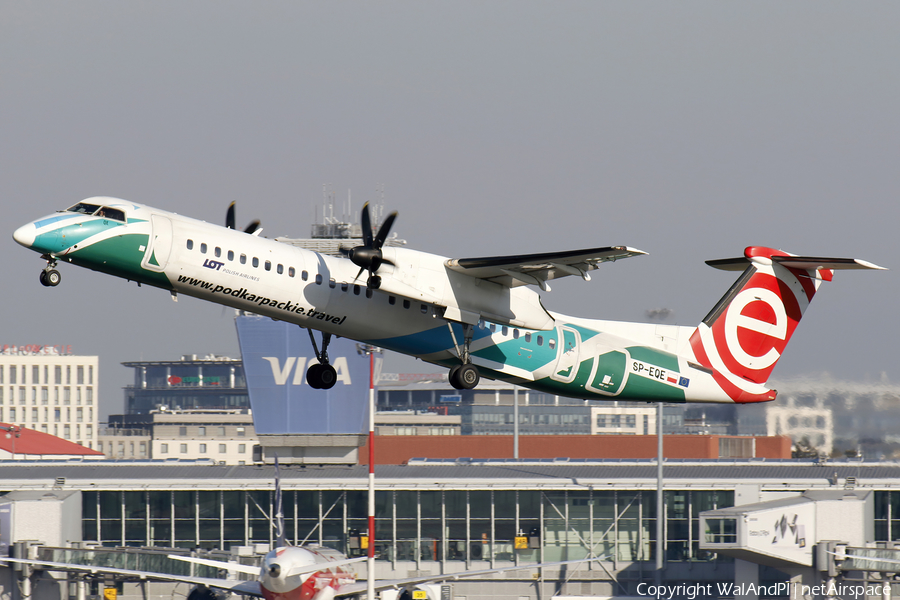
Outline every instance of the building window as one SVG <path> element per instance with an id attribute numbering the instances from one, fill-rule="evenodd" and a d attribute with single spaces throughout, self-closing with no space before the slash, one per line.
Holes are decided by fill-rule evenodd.
<path id="1" fill-rule="evenodd" d="M 41 388 L 41 404 L 46 406 L 49 402 L 49 388 L 45 386 Z"/>
<path id="2" fill-rule="evenodd" d="M 71 366 L 66 366 L 66 377 L 65 384 L 70 386 L 71 382 Z"/>
<path id="3" fill-rule="evenodd" d="M 181 445 L 180 443 L 180 453 L 183 454 L 187 454 L 187 445 L 186 443 L 182 443 Z"/>
<path id="4" fill-rule="evenodd" d="M 58 385 L 62 384 L 62 367 L 58 365 L 54 369 L 54 384 Z M 11 383 L 15 383 L 12 380 Z"/>
<path id="5" fill-rule="evenodd" d="M 179 427 L 179 436 L 183 436 L 181 437 L 187 436 L 187 427 Z"/>
<path id="6" fill-rule="evenodd" d="M 93 390 L 91 387 L 87 387 L 89 388 L 86 388 L 86 404 L 88 405 L 92 405 L 93 399 Z"/>
<path id="7" fill-rule="evenodd" d="M 200 444 L 199 445 L 199 453 L 204 454 L 207 452 L 207 444 L 203 443 L 202 443 Z"/>
<path id="8" fill-rule="evenodd" d="M 10 369 L 10 384 L 16 384 L 17 382 L 17 369 L 15 366 L 11 366 Z M 59 367 L 56 368 L 59 369 Z"/>
<path id="9" fill-rule="evenodd" d="M 84 367 L 82 366 L 77 366 L 76 375 L 77 379 L 76 383 L 79 385 L 83 385 L 84 383 Z"/>
<path id="10" fill-rule="evenodd" d="M 32 379 L 31 384 L 35 384 L 39 383 L 40 373 L 40 369 L 38 365 L 34 365 L 32 369 Z"/>
<path id="11" fill-rule="evenodd" d="M 238 452 L 241 453 L 245 453 L 246 451 L 246 444 L 239 444 L 238 447 Z"/>
<path id="12" fill-rule="evenodd" d="M 58 408 L 54 410 L 54 421 L 58 423 L 61 419 L 61 409 Z"/>
<path id="13" fill-rule="evenodd" d="M 168 445 L 167 443 L 163 443 L 161 444 L 160 445 L 160 454 L 167 454 L 168 452 Z"/>
<path id="14" fill-rule="evenodd" d="M 206 427 L 202 426 L 201 426 L 199 427 L 198 428 L 198 436 L 205 436 L 206 434 Z"/>
<path id="15" fill-rule="evenodd" d="M 69 405 L 71 401 L 71 388 L 69 387 L 65 387 L 63 391 L 63 404 L 65 405 Z"/>
<path id="16" fill-rule="evenodd" d="M 227 445 L 225 444 L 219 444 L 219 453 L 222 454 L 226 453 L 227 451 Z"/>
<path id="17" fill-rule="evenodd" d="M 63 429 L 64 433 L 64 439 L 68 439 L 67 440 L 71 438 L 71 429 L 69 424 L 65 424 Z"/>
<path id="18" fill-rule="evenodd" d="M 226 430 L 226 428 L 222 426 L 221 426 L 219 427 L 218 428 L 218 436 L 223 437 L 221 436 L 225 436 Z"/>

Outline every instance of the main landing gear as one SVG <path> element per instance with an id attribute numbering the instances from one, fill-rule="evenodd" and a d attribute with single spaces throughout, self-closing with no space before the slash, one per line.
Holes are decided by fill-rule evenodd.
<path id="1" fill-rule="evenodd" d="M 312 329 L 308 329 L 309 334 L 318 363 L 312 365 L 308 368 L 306 376 L 307 382 L 313 389 L 330 389 L 336 384 L 337 377 L 335 368 L 329 364 L 327 349 L 332 337 L 330 333 L 322 333 L 322 350 L 320 354 L 315 341 Z"/>
<path id="2" fill-rule="evenodd" d="M 448 322 L 448 327 L 459 357 L 462 363 L 451 368 L 448 377 L 449 382 L 454 389 L 463 390 L 474 389 L 480 381 L 480 374 L 476 365 L 472 364 L 469 349 L 474 331 L 473 325 L 469 324 L 463 324 L 464 340 L 463 344 L 461 348 L 457 342 L 456 337 L 451 324 Z"/>
<path id="3" fill-rule="evenodd" d="M 46 287 L 56 287 L 61 281 L 61 274 L 56 270 L 57 260 L 45 255 L 44 257 L 47 261 L 47 266 L 41 272 L 39 278 L 42 285 Z"/>

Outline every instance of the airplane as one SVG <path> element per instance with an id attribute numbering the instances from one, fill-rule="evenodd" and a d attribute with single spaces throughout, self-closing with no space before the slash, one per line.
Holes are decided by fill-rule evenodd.
<path id="1" fill-rule="evenodd" d="M 175 301 L 182 294 L 307 327 L 316 357 L 305 376 L 312 388 L 329 389 L 337 379 L 327 353 L 330 338 L 337 335 L 448 367 L 450 384 L 457 389 L 474 389 L 483 376 L 551 394 L 582 399 L 681 402 L 749 403 L 774 400 L 777 392 L 764 385 L 821 283 L 832 280 L 835 270 L 884 268 L 860 259 L 799 256 L 771 248 L 750 246 L 741 257 L 706 262 L 717 269 L 740 272 L 738 279 L 696 328 L 569 317 L 546 309 L 538 290 L 549 291 L 548 281 L 570 275 L 590 280 L 590 272 L 603 264 L 647 254 L 633 247 L 615 246 L 550 253 L 471 258 L 450 258 L 384 244 L 398 213 L 390 213 L 375 231 L 367 203 L 361 212 L 363 243 L 344 250 L 343 256 L 330 256 L 261 237 L 258 220 L 241 230 L 235 228 L 234 203 L 227 210 L 225 227 L 144 205 L 108 197 L 94 197 L 15 229 L 15 241 L 39 254 L 48 263 L 39 276 L 43 286 L 60 285 L 59 263 L 69 263 L 169 291 Z M 312 331 L 321 331 L 321 351 Z"/>

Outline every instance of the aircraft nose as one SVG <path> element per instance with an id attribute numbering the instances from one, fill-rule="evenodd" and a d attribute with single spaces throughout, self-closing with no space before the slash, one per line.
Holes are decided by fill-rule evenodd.
<path id="1" fill-rule="evenodd" d="M 35 240 L 36 228 L 33 222 L 17 228 L 13 234 L 14 241 L 27 248 L 31 248 Z"/>

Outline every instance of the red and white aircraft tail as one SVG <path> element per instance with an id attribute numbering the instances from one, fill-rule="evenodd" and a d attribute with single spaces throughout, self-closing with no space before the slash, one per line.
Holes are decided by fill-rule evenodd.
<path id="1" fill-rule="evenodd" d="M 689 340 L 696 362 L 712 370 L 715 380 L 735 402 L 755 402 L 773 400 L 776 393 L 762 386 L 768 379 L 810 302 L 823 281 L 830 281 L 835 270 L 852 269 L 884 269 L 871 263 L 856 259 L 796 256 L 775 249 L 751 246 L 745 249 L 744 256 L 739 258 L 707 261 L 710 266 L 725 270 L 743 271 L 741 276 L 695 330 Z"/>

